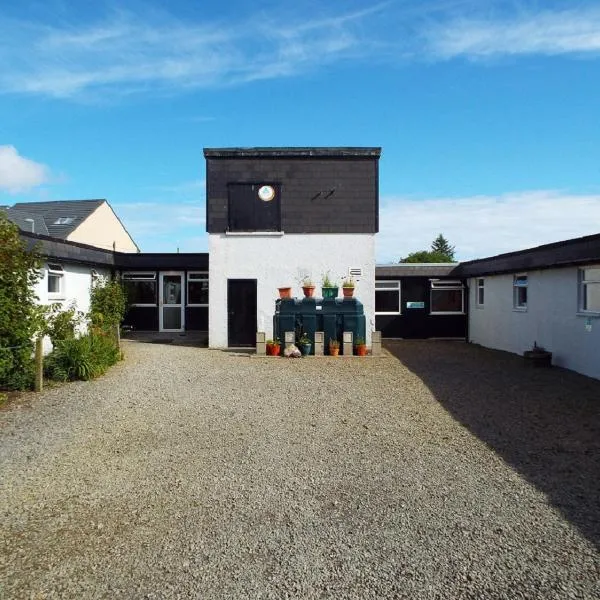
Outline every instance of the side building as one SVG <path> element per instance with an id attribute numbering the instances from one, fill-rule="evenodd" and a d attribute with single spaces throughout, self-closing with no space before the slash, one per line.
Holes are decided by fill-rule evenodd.
<path id="1" fill-rule="evenodd" d="M 469 341 L 488 347 L 521 354 L 536 344 L 553 353 L 552 364 L 600 379 L 600 234 L 545 245 L 525 250 L 462 263 L 455 269 L 454 275 L 468 279 L 470 295 L 469 328 Z"/>
<path id="2" fill-rule="evenodd" d="M 210 267 L 209 343 L 211 347 L 254 346 L 256 331 L 264 331 L 269 338 L 273 335 L 273 318 L 278 287 L 292 287 L 294 296 L 301 296 L 301 279 L 308 276 L 318 285 L 324 272 L 337 281 L 353 273 L 357 282 L 355 296 L 363 303 L 367 322 L 367 338 L 375 325 L 375 235 L 378 231 L 378 175 L 380 148 L 208 148 L 204 149 L 207 176 L 206 225 L 209 236 Z"/>

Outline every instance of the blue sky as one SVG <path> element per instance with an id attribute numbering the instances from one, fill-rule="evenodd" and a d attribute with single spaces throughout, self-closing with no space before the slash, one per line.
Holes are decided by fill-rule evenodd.
<path id="1" fill-rule="evenodd" d="M 206 251 L 204 188 L 205 166 L 201 148 L 232 146 L 383 146 L 380 168 L 381 228 L 377 244 L 378 261 L 388 262 L 425 247 L 442 231 L 456 247 L 459 260 L 485 256 L 600 231 L 600 11 L 598 1 L 508 0 L 391 0 L 378 3 L 310 0 L 203 3 L 180 0 L 165 2 L 71 2 L 67 0 L 22 1 L 0 9 L 0 204 L 43 199 L 107 198 L 144 251 Z"/>

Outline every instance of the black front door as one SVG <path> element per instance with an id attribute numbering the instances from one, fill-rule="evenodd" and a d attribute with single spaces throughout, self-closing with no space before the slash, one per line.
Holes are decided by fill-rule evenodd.
<path id="1" fill-rule="evenodd" d="M 228 323 L 228 347 L 254 347 L 256 340 L 257 318 L 257 281 L 252 279 L 229 279 L 227 293 Z"/>

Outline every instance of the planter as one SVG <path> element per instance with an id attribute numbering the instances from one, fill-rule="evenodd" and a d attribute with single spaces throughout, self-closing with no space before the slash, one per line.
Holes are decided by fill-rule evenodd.
<path id="1" fill-rule="evenodd" d="M 281 347 L 279 344 L 267 344 L 266 347 L 266 354 L 269 356 L 278 356 L 280 355 Z"/>
<path id="2" fill-rule="evenodd" d="M 339 350 L 340 351 L 339 347 L 331 347 L 330 345 L 329 350 L 329 355 L 332 356 L 336 356 L 336 358 L 339 354 Z"/>
<path id="3" fill-rule="evenodd" d="M 299 348 L 303 356 L 307 356 L 311 354 L 312 347 L 312 343 L 302 343 L 304 344 L 299 344 Z"/>
<path id="4" fill-rule="evenodd" d="M 357 356 L 366 356 L 368 353 L 368 348 L 366 344 L 355 345 L 355 352 Z"/>
<path id="5" fill-rule="evenodd" d="M 349 298 L 353 297 L 355 287 L 343 287 L 342 289 L 344 298 Z"/>
<path id="6" fill-rule="evenodd" d="M 339 288 L 337 287 L 322 287 L 322 296 L 324 299 L 327 298 L 336 298 L 338 295 Z"/>
<path id="7" fill-rule="evenodd" d="M 291 298 L 291 287 L 282 287 L 278 288 L 279 293 L 279 297 L 283 299 L 284 298 Z"/>
<path id="8" fill-rule="evenodd" d="M 305 297 L 312 297 L 314 296 L 315 286 L 302 286 L 303 292 Z"/>
<path id="9" fill-rule="evenodd" d="M 552 363 L 552 354 L 551 352 L 535 350 L 531 350 L 529 351 L 525 351 L 524 354 L 525 364 L 534 367 L 550 367 Z"/>

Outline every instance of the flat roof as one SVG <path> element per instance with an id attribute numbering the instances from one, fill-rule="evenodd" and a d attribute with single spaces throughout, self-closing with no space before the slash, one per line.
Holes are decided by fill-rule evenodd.
<path id="1" fill-rule="evenodd" d="M 381 154 L 381 147 L 234 147 L 230 148 L 203 148 L 205 158 L 309 158 L 313 157 L 326 158 L 340 158 L 345 157 L 368 158 L 379 158 Z"/>

